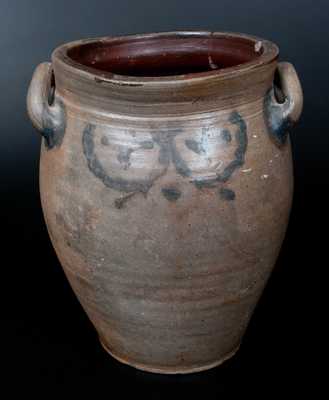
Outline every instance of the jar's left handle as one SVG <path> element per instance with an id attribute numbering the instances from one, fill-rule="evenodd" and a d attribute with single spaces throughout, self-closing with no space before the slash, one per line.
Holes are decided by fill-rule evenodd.
<path id="1" fill-rule="evenodd" d="M 45 62 L 38 65 L 34 72 L 28 91 L 27 100 L 27 110 L 32 123 L 45 139 L 45 144 L 48 149 L 55 147 L 59 147 L 62 142 L 66 125 L 66 118 L 64 105 L 62 101 L 56 93 L 55 78 L 52 66 L 50 62 Z"/>

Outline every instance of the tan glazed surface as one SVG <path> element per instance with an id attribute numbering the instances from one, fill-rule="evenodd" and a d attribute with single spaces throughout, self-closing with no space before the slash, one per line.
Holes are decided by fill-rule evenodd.
<path id="1" fill-rule="evenodd" d="M 28 109 L 31 120 L 43 136 L 40 166 L 40 184 L 42 205 L 50 237 L 68 279 L 81 304 L 97 330 L 103 347 L 118 360 L 144 370 L 165 373 L 187 373 L 214 367 L 233 355 L 238 348 L 253 311 L 273 268 L 285 234 L 293 193 L 292 159 L 288 133 L 302 111 L 302 91 L 295 71 L 291 64 L 278 62 L 278 48 L 270 41 L 239 34 L 197 32 L 168 33 L 85 40 L 62 45 L 53 52 L 52 63 L 41 63 L 33 76 L 28 95 Z"/>

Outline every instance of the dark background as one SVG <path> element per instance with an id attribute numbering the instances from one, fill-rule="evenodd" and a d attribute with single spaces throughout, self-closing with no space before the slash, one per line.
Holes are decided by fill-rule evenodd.
<path id="1" fill-rule="evenodd" d="M 306 390 L 316 391 L 322 381 L 319 360 L 325 360 L 326 341 L 322 338 L 323 325 L 328 316 L 325 307 L 325 270 L 328 266 L 327 255 L 328 158 L 329 152 L 328 136 L 329 40 L 329 3 L 325 0 L 277 0 L 273 1 L 255 0 L 176 0 L 149 1 L 109 0 L 105 1 L 47 0 L 0 0 L 0 102 L 1 240 L 1 359 L 3 383 L 9 383 L 12 391 L 21 388 L 28 394 L 45 389 L 44 398 L 56 388 L 73 387 L 75 391 L 91 387 L 96 397 L 103 386 L 108 398 L 139 397 L 156 399 L 179 398 L 212 399 L 226 397 L 261 395 L 265 399 L 270 394 L 285 395 L 304 394 Z M 240 351 L 232 360 L 211 371 L 185 376 L 162 376 L 140 372 L 120 364 L 107 355 L 101 348 L 94 330 L 66 281 L 47 234 L 40 206 L 38 187 L 38 166 L 40 139 L 26 116 L 25 96 L 32 73 L 38 63 L 49 59 L 53 49 L 64 42 L 87 37 L 173 30 L 178 29 L 223 30 L 249 33 L 272 40 L 281 47 L 281 60 L 292 61 L 298 72 L 304 89 L 305 101 L 303 116 L 292 135 L 296 182 L 294 203 L 289 228 L 276 268 L 254 315 Z"/>

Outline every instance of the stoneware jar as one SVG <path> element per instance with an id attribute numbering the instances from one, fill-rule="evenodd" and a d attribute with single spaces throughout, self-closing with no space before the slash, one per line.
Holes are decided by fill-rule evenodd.
<path id="1" fill-rule="evenodd" d="M 27 104 L 30 118 L 43 137 L 41 150 L 40 183 L 42 206 L 50 237 L 69 282 L 97 331 L 103 347 L 118 360 L 143 370 L 164 373 L 185 373 L 199 371 L 219 365 L 237 351 L 253 311 L 272 270 L 285 234 L 292 199 L 293 183 L 291 150 L 288 133 L 301 114 L 303 100 L 302 91 L 295 69 L 288 63 L 278 63 L 278 47 L 269 41 L 242 34 L 199 32 L 173 32 L 113 38 L 88 39 L 62 45 L 52 53 L 52 63 L 42 63 L 36 69 L 29 88 Z"/>

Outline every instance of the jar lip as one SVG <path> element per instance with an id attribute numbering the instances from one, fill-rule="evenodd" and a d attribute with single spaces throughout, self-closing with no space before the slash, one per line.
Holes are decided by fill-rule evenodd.
<path id="1" fill-rule="evenodd" d="M 113 37 L 103 37 L 79 40 L 67 43 L 60 46 L 55 49 L 52 55 L 52 60 L 57 64 L 59 63 L 71 72 L 96 83 L 108 83 L 120 86 L 136 86 L 153 87 L 165 85 L 177 85 L 188 84 L 199 81 L 220 80 L 233 77 L 238 77 L 263 66 L 269 64 L 277 59 L 279 55 L 279 49 L 273 42 L 254 36 L 240 33 L 226 32 L 194 31 L 174 31 L 170 32 L 153 33 Z M 159 40 L 176 38 L 193 38 L 216 39 L 239 40 L 254 46 L 256 56 L 252 60 L 235 65 L 201 72 L 196 72 L 159 76 L 137 76 L 126 74 L 119 74 L 92 67 L 76 61 L 68 54 L 71 50 L 80 46 L 93 45 L 111 45 L 123 42 L 158 39 Z"/>

